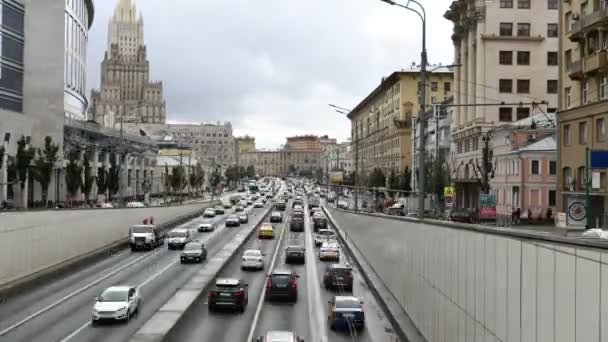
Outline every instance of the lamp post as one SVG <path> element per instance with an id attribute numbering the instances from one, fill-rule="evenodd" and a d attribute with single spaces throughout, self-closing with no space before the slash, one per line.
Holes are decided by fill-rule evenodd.
<path id="1" fill-rule="evenodd" d="M 402 5 L 392 0 L 380 0 L 386 3 L 406 9 L 415 13 L 419 16 L 422 22 L 422 42 L 420 78 L 420 108 L 417 120 L 420 126 L 419 133 L 420 138 L 419 151 L 418 180 L 419 188 L 418 192 L 419 198 L 419 217 L 424 218 L 424 204 L 425 195 L 424 186 L 425 182 L 424 178 L 425 160 L 425 147 L 423 141 L 425 133 L 425 127 L 426 123 L 424 119 L 424 114 L 426 110 L 426 69 L 427 63 L 426 40 L 426 15 L 425 10 L 421 3 L 415 0 L 407 0 L 406 5 Z M 409 7 L 410 3 L 416 4 L 419 8 L 418 9 Z"/>
<path id="2" fill-rule="evenodd" d="M 355 145 L 354 178 L 354 186 L 357 187 L 357 181 L 359 177 L 359 168 L 358 170 L 359 162 L 359 147 L 358 128 L 355 120 L 354 123 L 354 136 L 352 137 L 353 141 L 352 141 Z M 328 105 L 333 108 L 336 112 L 341 114 L 348 115 L 351 113 L 351 110 L 343 107 L 338 106 L 331 104 Z M 355 187 L 354 196 L 355 211 L 358 211 L 358 191 Z"/>

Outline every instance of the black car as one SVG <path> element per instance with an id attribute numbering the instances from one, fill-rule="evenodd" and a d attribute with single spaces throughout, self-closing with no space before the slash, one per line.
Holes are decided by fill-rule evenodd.
<path id="1" fill-rule="evenodd" d="M 234 215 L 231 215 L 226 219 L 225 224 L 226 227 L 239 227 L 241 223 L 240 218 L 236 215 L 232 214 Z"/>
<path id="2" fill-rule="evenodd" d="M 352 292 L 353 288 L 353 279 L 352 268 L 350 265 L 340 264 L 330 264 L 326 269 L 325 273 L 323 277 L 323 282 L 325 289 L 333 289 L 335 290 Z"/>
<path id="3" fill-rule="evenodd" d="M 272 212 L 270 218 L 270 222 L 273 223 L 277 222 L 280 223 L 283 221 L 283 217 L 281 213 L 282 212 L 274 211 L 276 212 Z"/>
<path id="4" fill-rule="evenodd" d="M 223 215 L 225 213 L 225 209 L 221 206 L 216 206 L 215 208 L 214 206 L 215 214 L 218 215 Z"/>
<path id="5" fill-rule="evenodd" d="M 310 210 L 314 208 L 318 208 L 320 205 L 319 201 L 317 199 L 313 199 L 308 202 L 308 209 Z"/>
<path id="6" fill-rule="evenodd" d="M 266 286 L 266 300 L 285 299 L 292 302 L 296 302 L 298 297 L 297 284 L 297 279 L 299 276 L 293 271 L 274 271 L 268 276 Z"/>
<path id="7" fill-rule="evenodd" d="M 286 201 L 284 200 L 280 200 L 275 204 L 275 208 L 280 211 L 285 211 L 286 209 Z"/>
<path id="8" fill-rule="evenodd" d="M 208 291 L 208 307 L 209 311 L 215 311 L 221 308 L 235 309 L 243 313 L 248 303 L 248 284 L 241 283 L 241 280 L 237 279 L 218 278 L 214 288 Z"/>
<path id="9" fill-rule="evenodd" d="M 207 258 L 207 251 L 205 245 L 199 242 L 192 242 L 185 245 L 184 249 L 181 254 L 180 259 L 180 263 L 195 262 L 200 263 Z"/>
<path id="10" fill-rule="evenodd" d="M 326 217 L 321 213 L 316 213 L 313 217 L 313 224 L 315 232 L 319 230 L 320 229 L 326 229 L 328 225 L 328 222 Z"/>
<path id="11" fill-rule="evenodd" d="M 305 224 L 304 223 L 304 214 L 301 212 L 294 212 L 290 220 L 290 230 L 292 231 L 303 232 Z"/>
<path id="12" fill-rule="evenodd" d="M 305 262 L 305 247 L 300 245 L 294 245 L 292 246 L 288 246 L 285 250 L 285 262 L 286 264 L 295 263 L 299 263 L 304 264 Z"/>

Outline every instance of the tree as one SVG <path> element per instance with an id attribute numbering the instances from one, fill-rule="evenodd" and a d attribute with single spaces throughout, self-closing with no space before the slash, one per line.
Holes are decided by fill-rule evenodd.
<path id="1" fill-rule="evenodd" d="M 344 177 L 342 184 L 345 185 L 350 186 L 354 186 L 355 184 L 355 176 L 354 172 L 345 172 Z"/>
<path id="2" fill-rule="evenodd" d="M 171 182 L 171 176 L 169 172 L 168 164 L 166 162 L 165 165 L 165 171 L 162 176 L 162 180 L 165 191 L 166 193 L 169 188 L 170 190 Z"/>
<path id="3" fill-rule="evenodd" d="M 209 181 L 212 188 L 213 193 L 221 182 L 222 181 L 222 177 L 221 172 L 219 168 L 215 168 L 212 173 Z"/>
<path id="4" fill-rule="evenodd" d="M 378 168 L 374 168 L 372 172 L 369 177 L 368 184 L 369 187 L 385 187 L 386 185 L 386 178 L 382 170 Z"/>
<path id="5" fill-rule="evenodd" d="M 68 153 L 68 161 L 65 172 L 66 172 L 65 177 L 67 192 L 71 197 L 75 196 L 79 189 L 81 189 L 82 183 L 83 181 L 82 176 L 82 172 L 83 168 L 79 162 L 79 151 L 74 150 Z"/>
<path id="6" fill-rule="evenodd" d="M 170 178 L 170 185 L 174 192 L 181 192 L 186 186 L 188 181 L 186 176 L 184 167 L 180 163 L 180 165 L 173 168 L 172 171 Z"/>
<path id="7" fill-rule="evenodd" d="M 105 168 L 101 168 L 98 170 L 98 174 L 96 180 L 97 187 L 97 191 L 98 195 L 101 194 L 106 194 L 106 192 L 108 188 L 108 172 Z M 105 198 L 106 202 L 107 202 L 108 198 Z"/>
<path id="8" fill-rule="evenodd" d="M 200 165 L 196 165 L 191 167 L 189 178 L 190 186 L 196 191 L 200 191 L 204 184 L 204 178 L 205 174 L 204 171 Z"/>
<path id="9" fill-rule="evenodd" d="M 4 146 L 0 146 L 0 170 L 2 167 L 4 158 L 5 150 Z"/>
<path id="10" fill-rule="evenodd" d="M 228 182 L 228 184 L 233 184 L 237 183 L 240 179 L 240 175 L 239 168 L 237 165 L 232 165 L 227 168 L 225 172 L 225 176 Z"/>
<path id="11" fill-rule="evenodd" d="M 407 191 L 411 191 L 411 180 L 412 174 L 410 169 L 406 166 L 402 175 L 400 178 L 399 185 L 399 189 L 402 190 Z"/>
<path id="12" fill-rule="evenodd" d="M 255 169 L 253 165 L 249 165 L 246 169 L 246 173 L 248 178 L 255 178 L 256 174 L 256 173 Z"/>
<path id="13" fill-rule="evenodd" d="M 297 174 L 297 170 L 298 171 L 296 167 L 292 164 L 291 163 L 288 167 L 288 174 L 293 175 L 293 174 Z"/>
<path id="14" fill-rule="evenodd" d="M 48 190 L 52 175 L 54 165 L 57 160 L 57 155 L 59 150 L 59 146 L 53 143 L 51 137 L 47 136 L 46 135 L 44 149 L 37 149 L 37 157 L 34 161 L 34 166 L 32 170 L 32 174 L 34 178 L 41 186 L 41 195 L 43 206 L 46 206 L 48 197 Z"/>
<path id="15" fill-rule="evenodd" d="M 325 175 L 322 168 L 317 168 L 315 171 L 314 176 L 317 182 L 319 183 L 323 183 L 325 176 Z"/>
<path id="16" fill-rule="evenodd" d="M 95 182 L 95 178 L 92 174 L 92 168 L 89 161 L 87 157 L 85 156 L 83 164 L 84 173 L 84 177 L 81 186 L 81 190 L 85 197 L 85 201 L 88 205 L 89 199 L 89 197 L 92 190 L 93 185 Z"/>
<path id="17" fill-rule="evenodd" d="M 17 141 L 18 147 L 16 157 L 16 161 L 17 173 L 20 184 L 20 188 L 23 193 L 28 176 L 28 172 L 31 168 L 31 163 L 35 155 L 35 149 L 29 146 L 29 138 L 27 139 L 23 136 Z"/>
<path id="18" fill-rule="evenodd" d="M 395 189 L 395 190 L 399 189 L 399 178 L 396 174 L 395 170 L 393 169 L 391 169 L 388 180 L 388 188 L 391 189 Z M 395 193 L 394 192 L 390 192 L 389 194 L 390 196 L 394 196 Z"/>
<path id="19" fill-rule="evenodd" d="M 446 161 L 441 157 L 437 158 L 431 157 L 425 165 L 425 192 L 435 194 L 437 201 L 442 201 L 444 187 L 450 185 L 449 172 Z"/>
<path id="20" fill-rule="evenodd" d="M 487 194 L 490 190 L 490 181 L 494 176 L 494 166 L 492 162 L 493 152 L 489 145 L 490 138 L 489 134 L 481 138 L 484 144 L 482 151 L 482 164 L 480 165 L 478 159 L 475 159 L 475 163 L 473 168 L 478 176 L 480 183 L 481 192 Z"/>
<path id="21" fill-rule="evenodd" d="M 120 167 L 117 161 L 117 156 L 121 156 L 114 153 L 110 155 L 110 167 L 108 171 L 107 179 L 108 187 L 108 196 L 110 200 L 114 198 L 115 194 L 119 191 L 120 187 Z"/>

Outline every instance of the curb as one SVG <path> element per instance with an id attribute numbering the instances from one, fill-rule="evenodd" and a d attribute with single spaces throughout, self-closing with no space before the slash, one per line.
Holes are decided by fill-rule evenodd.
<path id="1" fill-rule="evenodd" d="M 193 305 L 205 295 L 205 290 L 223 269 L 227 265 L 230 263 L 235 256 L 237 251 L 254 235 L 258 228 L 265 220 L 269 215 L 272 210 L 272 204 L 261 216 L 258 222 L 251 227 L 249 231 L 237 234 L 233 241 L 224 246 L 213 258 L 209 259 L 199 271 L 190 278 L 186 284 L 182 287 L 147 321 L 143 325 L 129 340 L 131 342 L 152 342 L 171 341 L 170 337 L 175 328 Z"/>
<path id="2" fill-rule="evenodd" d="M 85 267 L 105 257 L 110 256 L 118 251 L 128 247 L 128 242 L 126 237 L 84 254 L 67 260 L 8 283 L 0 286 L 0 299 L 22 292 L 25 290 L 34 288 L 39 285 L 46 283 L 67 274 Z M 216 204 L 216 202 L 201 203 L 203 208 L 193 212 L 176 218 L 162 224 L 158 225 L 163 231 L 171 229 L 196 217 L 201 215 L 205 209 Z"/>
<path id="3" fill-rule="evenodd" d="M 426 342 L 426 340 L 415 325 L 407 313 L 370 264 L 352 240 L 348 240 L 348 236 L 336 222 L 327 208 L 323 206 L 321 207 L 331 223 L 334 227 L 339 240 L 352 257 L 366 282 L 382 309 L 387 313 L 387 317 L 401 341 L 412 342 Z"/>

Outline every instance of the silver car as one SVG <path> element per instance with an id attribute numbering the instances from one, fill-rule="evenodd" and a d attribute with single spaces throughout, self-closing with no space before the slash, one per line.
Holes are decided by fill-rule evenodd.
<path id="1" fill-rule="evenodd" d="M 260 337 L 255 341 L 260 342 L 306 342 L 302 337 L 296 336 L 293 332 L 285 331 L 267 331 L 265 335 Z"/>
<path id="2" fill-rule="evenodd" d="M 98 297 L 96 297 L 92 312 L 92 325 L 102 321 L 121 321 L 128 322 L 133 315 L 137 312 L 141 303 L 141 298 L 137 289 L 132 286 L 113 286 L 108 288 Z"/>

